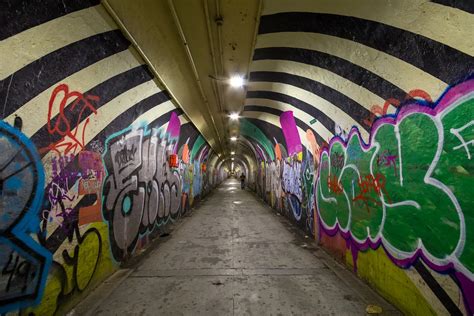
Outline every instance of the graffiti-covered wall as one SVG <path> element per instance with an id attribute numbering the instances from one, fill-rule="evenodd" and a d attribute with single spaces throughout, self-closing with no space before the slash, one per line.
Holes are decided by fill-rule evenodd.
<path id="1" fill-rule="evenodd" d="M 314 238 L 326 249 L 407 314 L 422 315 L 472 314 L 474 310 L 474 235 L 472 226 L 474 222 L 474 42 L 471 32 L 474 19 L 472 1 L 319 1 L 303 0 L 297 1 L 269 0 L 264 3 L 250 74 L 241 133 L 253 147 L 258 164 L 255 190 L 264 200 Z"/>
<path id="2" fill-rule="evenodd" d="M 81 294 L 95 286 L 162 232 L 164 226 L 180 218 L 202 196 L 210 191 L 226 175 L 215 171 L 208 163 L 215 154 L 194 126 L 157 83 L 141 59 L 97 0 L 81 1 L 47 1 L 43 3 L 22 1 L 3 1 L 0 17 L 0 54 L 1 58 L 0 85 L 0 314 L 9 313 L 40 315 L 62 314 L 81 298 Z"/>

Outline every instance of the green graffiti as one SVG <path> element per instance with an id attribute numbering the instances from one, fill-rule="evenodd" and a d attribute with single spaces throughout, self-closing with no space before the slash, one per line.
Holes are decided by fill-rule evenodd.
<path id="1" fill-rule="evenodd" d="M 206 143 L 202 135 L 199 135 L 194 144 L 191 151 L 190 156 L 190 161 L 192 162 L 197 158 L 195 158 L 202 146 Z"/>
<path id="2" fill-rule="evenodd" d="M 275 158 L 273 147 L 271 142 L 259 128 L 247 120 L 243 118 L 240 123 L 240 128 L 242 136 L 245 136 L 255 140 L 264 148 L 271 161 L 273 161 Z"/>
<path id="3" fill-rule="evenodd" d="M 338 137 L 333 140 L 329 148 L 321 154 L 319 173 L 315 191 L 317 206 L 324 229 L 334 232 L 338 229 L 362 246 L 375 245 L 380 240 L 395 260 L 412 259 L 421 251 L 426 259 L 438 267 L 451 264 L 472 278 L 474 270 L 474 163 L 472 157 L 474 153 L 474 100 L 471 90 L 472 82 L 463 83 L 461 93 L 456 88 L 445 96 L 447 100 L 435 109 L 414 104 L 404 107 L 397 119 L 385 118 L 378 122 L 372 131 L 370 146 L 362 146 L 359 133 L 353 129 L 345 145 Z"/>

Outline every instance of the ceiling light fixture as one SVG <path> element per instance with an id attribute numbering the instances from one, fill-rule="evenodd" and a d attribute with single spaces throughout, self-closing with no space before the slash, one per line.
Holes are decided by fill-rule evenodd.
<path id="1" fill-rule="evenodd" d="M 235 152 L 233 151 L 232 150 L 231 155 L 235 155 Z"/>
<path id="2" fill-rule="evenodd" d="M 238 120 L 239 118 L 239 113 L 231 113 L 229 116 L 231 120 Z"/>
<path id="3" fill-rule="evenodd" d="M 232 141 L 236 141 L 237 139 L 237 137 L 233 136 L 229 139 Z"/>
<path id="4" fill-rule="evenodd" d="M 241 76 L 237 75 L 235 75 L 230 78 L 230 85 L 235 88 L 239 88 L 243 86 L 244 84 L 244 80 Z"/>

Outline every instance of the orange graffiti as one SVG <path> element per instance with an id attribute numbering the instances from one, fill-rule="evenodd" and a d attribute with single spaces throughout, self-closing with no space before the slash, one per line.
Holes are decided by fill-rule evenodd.
<path id="1" fill-rule="evenodd" d="M 336 194 L 341 194 L 343 191 L 343 189 L 341 185 L 338 180 L 337 176 L 328 176 L 327 181 L 329 190 L 335 193 Z"/>
<path id="2" fill-rule="evenodd" d="M 388 98 L 384 103 L 383 107 L 374 104 L 371 108 L 371 112 L 369 118 L 364 120 L 364 124 L 365 124 L 369 127 L 371 127 L 373 123 L 378 117 L 386 115 L 388 111 L 390 105 L 392 105 L 397 109 L 401 104 L 400 100 L 393 98 Z M 426 91 L 419 89 L 415 89 L 408 92 L 405 97 L 405 101 L 412 99 L 421 99 L 428 102 L 432 102 L 432 98 Z"/>
<path id="3" fill-rule="evenodd" d="M 274 151 L 275 149 L 275 155 L 277 160 L 281 160 L 282 159 L 282 155 L 280 147 L 278 143 L 275 146 Z"/>

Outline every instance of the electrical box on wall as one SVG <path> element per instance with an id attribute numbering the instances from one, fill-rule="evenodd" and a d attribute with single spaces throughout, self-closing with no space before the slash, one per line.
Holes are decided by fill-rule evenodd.
<path id="1" fill-rule="evenodd" d="M 169 166 L 172 168 L 177 168 L 178 166 L 178 155 L 176 154 L 171 154 L 169 157 Z"/>

